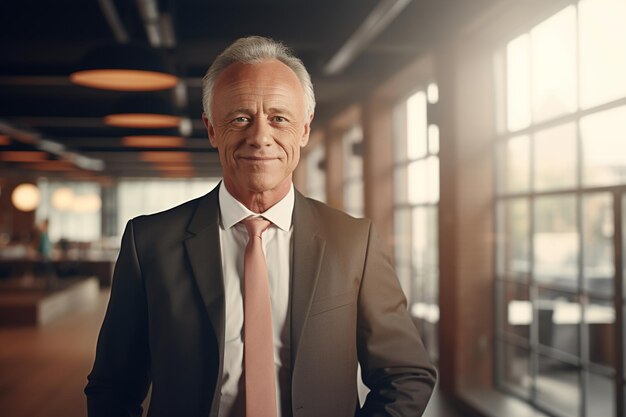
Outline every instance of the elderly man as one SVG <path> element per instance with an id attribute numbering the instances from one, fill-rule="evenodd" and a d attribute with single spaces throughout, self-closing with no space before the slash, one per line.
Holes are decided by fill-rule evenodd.
<path id="1" fill-rule="evenodd" d="M 86 388 L 90 416 L 142 415 L 142 403 L 152 383 L 149 416 L 284 417 L 421 416 L 435 383 L 435 373 L 406 309 L 406 302 L 390 264 L 381 251 L 369 220 L 356 219 L 301 195 L 292 185 L 292 173 L 309 138 L 315 103 L 310 77 L 302 63 L 281 44 L 267 38 L 251 37 L 237 40 L 214 61 L 204 78 L 203 117 L 211 144 L 218 149 L 224 180 L 208 194 L 162 213 L 135 218 L 127 224 L 115 270 L 109 305 L 98 341 L 95 363 Z M 363 382 L 371 389 L 363 406 L 359 406 L 356 376 L 360 362 Z"/>

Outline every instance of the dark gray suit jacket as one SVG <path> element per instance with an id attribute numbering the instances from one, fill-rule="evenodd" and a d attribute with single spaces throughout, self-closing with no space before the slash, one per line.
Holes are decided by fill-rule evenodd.
<path id="1" fill-rule="evenodd" d="M 115 269 L 109 304 L 98 340 L 95 363 L 86 388 L 89 416 L 139 416 L 150 382 L 152 386 L 149 416 L 216 417 L 218 412 L 224 348 L 224 293 L 220 254 L 218 193 L 216 188 L 208 194 L 162 213 L 135 218 L 128 223 Z M 406 302 L 389 261 L 378 245 L 369 220 L 357 219 L 296 193 L 293 220 L 293 259 L 291 283 L 291 346 L 292 358 L 291 415 L 295 417 L 421 416 L 437 377 L 406 309 Z M 357 361 L 361 363 L 363 380 L 371 391 L 363 408 L 359 409 L 356 383 Z"/>

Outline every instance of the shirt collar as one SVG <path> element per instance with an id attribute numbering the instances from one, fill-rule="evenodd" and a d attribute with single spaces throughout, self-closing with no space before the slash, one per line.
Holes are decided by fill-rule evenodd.
<path id="1" fill-rule="evenodd" d="M 284 231 L 289 231 L 291 227 L 295 196 L 293 184 L 291 186 L 286 196 L 263 213 L 256 213 L 250 210 L 232 196 L 222 181 L 219 190 L 219 201 L 221 222 L 224 229 L 228 229 L 245 219 L 252 216 L 262 216 Z"/>

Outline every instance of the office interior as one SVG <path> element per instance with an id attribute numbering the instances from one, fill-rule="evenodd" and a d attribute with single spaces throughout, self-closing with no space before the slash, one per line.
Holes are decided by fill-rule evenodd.
<path id="1" fill-rule="evenodd" d="M 62 0 L 51 2 L 3 2 L 0 6 L 0 336 L 0 416 L 79 416 L 87 413 L 82 392 L 92 362 L 124 223 L 134 216 L 160 211 L 209 192 L 220 180 L 219 156 L 210 146 L 201 119 L 201 78 L 215 56 L 237 37 L 256 34 L 283 40 L 303 61 L 312 76 L 318 102 L 310 142 L 303 150 L 293 181 L 302 193 L 357 216 L 371 218 L 395 268 L 410 312 L 439 373 L 437 393 L 425 416 L 564 417 L 617 417 L 626 415 L 625 357 L 626 106 L 626 3 L 622 0 L 377 0 L 343 1 L 236 0 L 227 2 L 159 0 L 77 2 Z M 137 84 L 92 87 L 82 78 L 94 54 L 119 70 L 128 58 L 158 59 L 165 85 L 149 91 L 137 91 Z M 136 127 L 114 116 L 136 113 L 167 116 Z"/>

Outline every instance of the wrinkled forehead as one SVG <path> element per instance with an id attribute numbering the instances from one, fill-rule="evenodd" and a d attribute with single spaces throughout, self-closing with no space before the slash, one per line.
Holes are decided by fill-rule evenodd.
<path id="1" fill-rule="evenodd" d="M 215 88 L 225 87 L 230 84 L 239 84 L 243 82 L 253 85 L 264 84 L 280 84 L 294 89 L 294 92 L 298 92 L 304 95 L 304 89 L 299 79 L 291 68 L 280 61 L 272 59 L 263 61 L 256 63 L 243 63 L 237 62 L 230 65 L 217 77 L 215 84 Z"/>
<path id="2" fill-rule="evenodd" d="M 293 105 L 304 108 L 304 89 L 298 77 L 287 65 L 277 60 L 267 60 L 256 63 L 249 64 L 239 63 L 233 63 L 224 70 L 216 80 L 213 95 L 213 105 L 219 105 L 239 97 L 270 96 L 282 97 L 293 101 Z"/>

